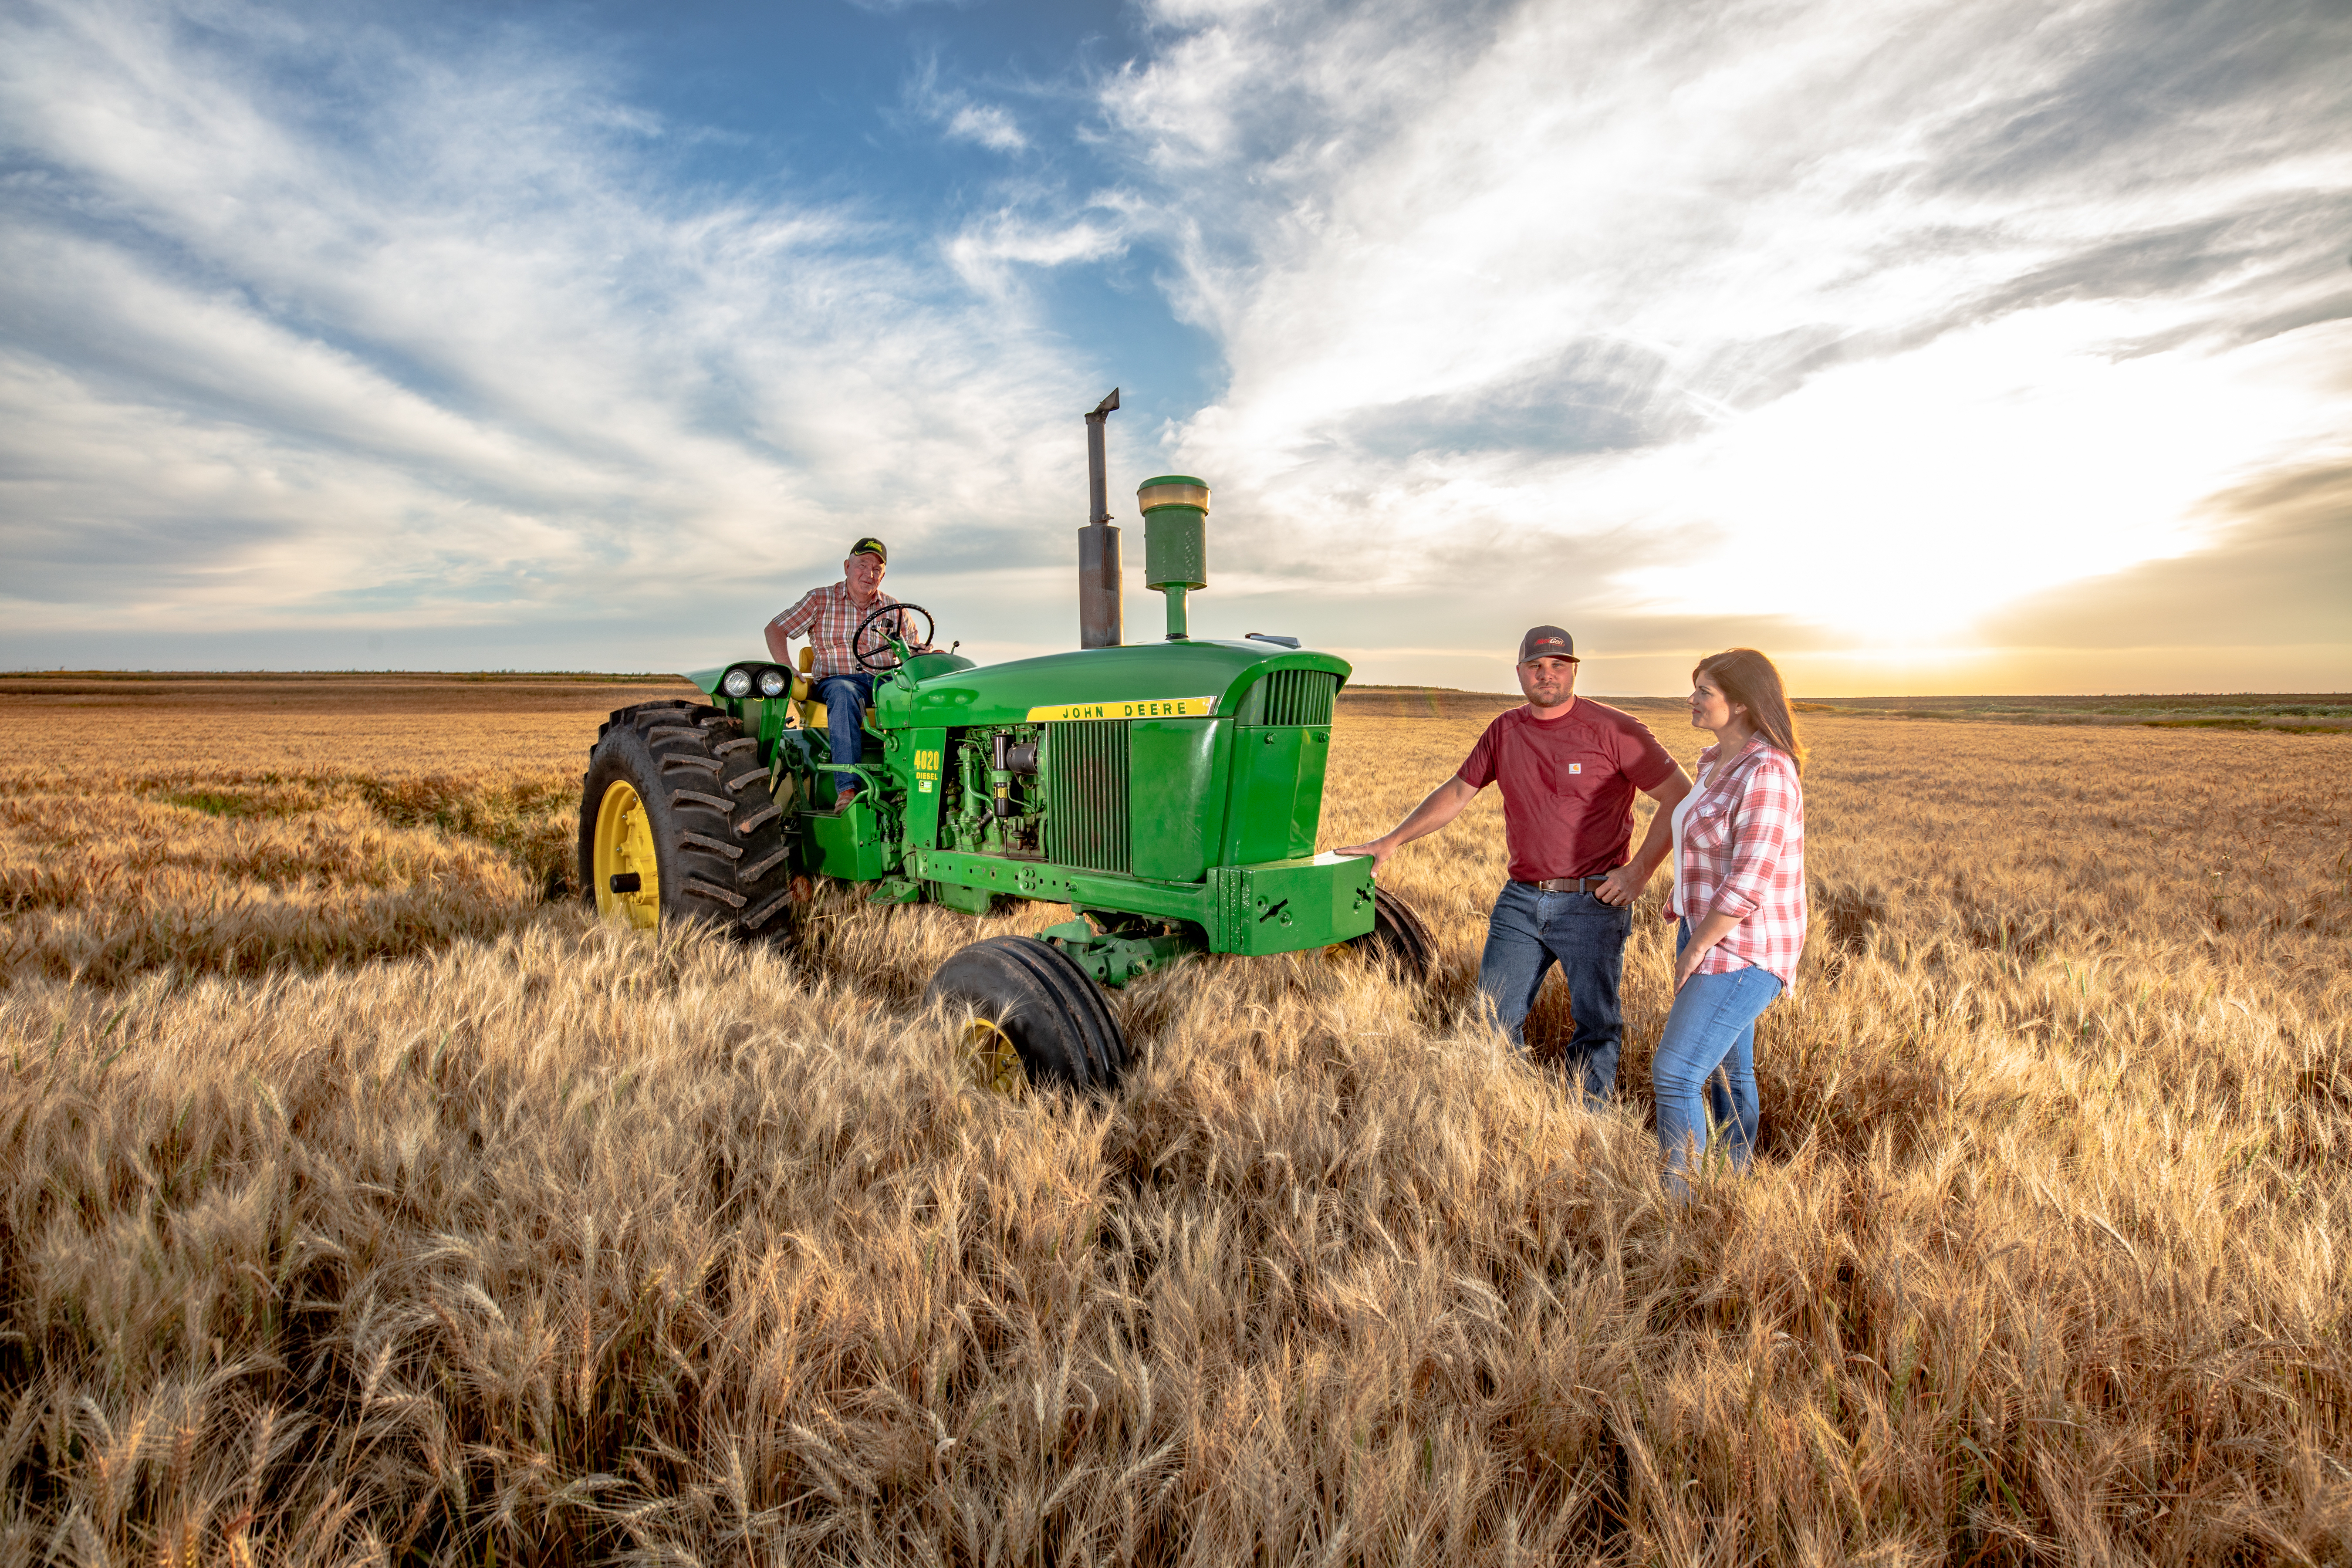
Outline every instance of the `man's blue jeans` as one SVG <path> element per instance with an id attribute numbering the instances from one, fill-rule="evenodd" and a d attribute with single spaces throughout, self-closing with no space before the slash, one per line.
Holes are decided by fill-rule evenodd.
<path id="1" fill-rule="evenodd" d="M 1680 1175 L 1708 1145 L 1709 1121 L 1714 1123 L 1735 1169 L 1747 1169 L 1760 1121 L 1753 1062 L 1754 1023 L 1783 988 L 1779 976 L 1751 964 L 1724 973 L 1694 974 L 1677 993 L 1654 1055 L 1652 1070 L 1656 1103 L 1656 1128 L 1668 1172 L 1668 1187 L 1679 1194 L 1686 1189 Z M 1690 926 L 1685 921 L 1677 939 L 1677 956 L 1690 941 Z"/>
<path id="2" fill-rule="evenodd" d="M 1568 988 L 1575 1030 L 1565 1053 L 1565 1068 L 1579 1074 L 1585 1100 L 1596 1103 L 1612 1091 L 1622 1040 L 1621 986 L 1623 950 L 1632 930 L 1631 910 L 1607 904 L 1589 892 L 1541 892 L 1526 884 L 1512 881 L 1496 896 L 1480 967 L 1479 987 L 1496 1026 L 1524 1052 L 1524 1022 L 1551 964 L 1558 962 Z"/>
<path id="3" fill-rule="evenodd" d="M 862 673 L 826 677 L 815 683 L 812 694 L 825 704 L 831 760 L 837 764 L 856 764 L 862 759 L 861 717 L 873 701 L 874 676 Z M 854 775 L 835 774 L 836 787 L 854 782 Z"/>

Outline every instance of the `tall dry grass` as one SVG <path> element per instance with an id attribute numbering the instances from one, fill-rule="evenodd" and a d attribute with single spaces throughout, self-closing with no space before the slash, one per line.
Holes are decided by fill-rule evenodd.
<path id="1" fill-rule="evenodd" d="M 1490 806 L 1399 858 L 1391 878 L 1437 927 L 1441 972 L 1420 994 L 1344 960 L 1196 961 L 1118 994 L 1139 1065 L 1116 1101 L 997 1100 L 968 1087 L 943 1025 L 917 1005 L 929 970 L 965 940 L 1054 918 L 1036 908 L 988 923 L 828 897 L 786 951 L 600 931 L 568 905 L 383 962 L 126 969 L 113 984 L 19 968 L 0 995 L 0 1258 L 10 1334 L 0 1348 L 0 1561 L 1283 1562 L 2345 1561 L 2352 1557 L 2345 1269 L 2352 1003 L 2344 977 L 2349 772 L 2336 739 L 1937 730 L 1858 720 L 1816 725 L 1810 818 L 1820 921 L 1801 986 L 1759 1029 L 1764 1151 L 1747 1177 L 1706 1176 L 1687 1205 L 1663 1197 L 1645 1116 L 1647 1057 L 1667 1003 L 1665 928 L 1644 919 L 1630 952 L 1624 1100 L 1593 1116 L 1471 1024 L 1466 1006 L 1501 846 Z M 1343 721 L 1326 841 L 1383 827 L 1465 749 L 1475 720 Z M 1549 995 L 1532 1029 L 1540 1047 L 1568 1028 Z"/>
<path id="2" fill-rule="evenodd" d="M 573 895 L 580 760 L 599 720 L 614 704 L 693 692 L 679 680 L 621 688 L 605 681 L 514 678 L 275 676 L 202 679 L 0 678 L 0 979 L 37 973 L 111 985 L 156 968 L 245 973 L 414 954 L 460 937 L 488 938 L 526 925 L 542 900 Z"/>

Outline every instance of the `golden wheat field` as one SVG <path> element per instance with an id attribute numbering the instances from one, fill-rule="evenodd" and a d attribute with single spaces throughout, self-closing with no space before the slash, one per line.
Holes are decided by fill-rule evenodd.
<path id="1" fill-rule="evenodd" d="M 1060 918 L 1045 907 L 990 921 L 824 894 L 784 947 L 599 930 L 567 893 L 577 776 L 604 710 L 677 686 L 354 678 L 340 682 L 0 681 L 0 1565 L 20 1563 L 1826 1563 L 2352 1562 L 2352 742 L 2344 737 L 1817 719 L 1807 791 L 1815 924 L 1800 985 L 1759 1026 L 1763 1144 L 1748 1175 L 1706 1174 L 1681 1205 L 1656 1183 L 1646 1066 L 1667 1002 L 1667 929 L 1645 918 L 1628 953 L 1626 1052 L 1617 1105 L 1593 1115 L 1479 1028 L 1468 1005 L 1503 846 L 1491 797 L 1389 868 L 1439 936 L 1440 973 L 1418 994 L 1346 957 L 1192 961 L 1115 995 L 1139 1063 L 1116 1101 L 982 1094 L 920 988 L 962 942 Z M 1433 704 L 1434 713 L 1341 717 L 1323 842 L 1381 831 L 1456 763 L 1493 707 Z M 1529 1025 L 1538 1057 L 1569 1026 L 1551 992 Z M 1659 710 L 1644 715 L 1685 760 L 1701 738 Z"/>

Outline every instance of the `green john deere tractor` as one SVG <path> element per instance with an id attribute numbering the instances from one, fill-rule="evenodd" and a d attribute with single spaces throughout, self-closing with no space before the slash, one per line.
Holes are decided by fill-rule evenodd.
<path id="1" fill-rule="evenodd" d="M 952 652 L 916 652 L 937 635 L 920 605 L 879 606 L 872 616 L 890 651 L 860 654 L 877 672 L 861 764 L 835 765 L 803 672 L 753 659 L 692 674 L 711 700 L 649 702 L 614 712 L 591 752 L 581 811 L 580 870 L 599 911 L 642 927 L 697 919 L 752 939 L 782 935 L 814 877 L 868 884 L 877 904 L 929 902 L 976 914 L 1010 897 L 1070 905 L 1075 918 L 1034 937 L 995 937 L 966 946 L 939 969 L 929 993 L 974 1010 L 971 1041 L 982 1079 L 1007 1088 L 1015 1076 L 1080 1088 L 1114 1087 L 1125 1066 L 1125 1044 L 1100 991 L 1195 952 L 1257 955 L 1352 945 L 1416 978 L 1427 973 L 1433 943 L 1414 912 L 1373 881 L 1370 858 L 1315 853 L 1336 698 L 1351 667 L 1286 638 L 1196 639 L 1186 635 L 1183 594 L 1204 587 L 1208 487 L 1187 476 L 1157 477 L 1140 487 L 1149 586 L 1168 595 L 1167 638 L 1134 647 L 1119 643 L 1117 533 L 1103 501 L 1102 428 L 1118 393 L 1087 416 L 1095 506 L 1081 537 L 1081 650 L 981 668 Z M 845 773 L 862 786 L 844 805 L 834 798 Z"/>

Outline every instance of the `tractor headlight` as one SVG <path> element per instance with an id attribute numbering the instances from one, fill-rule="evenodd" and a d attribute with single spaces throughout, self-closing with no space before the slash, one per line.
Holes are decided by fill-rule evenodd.
<path id="1" fill-rule="evenodd" d="M 750 694 L 752 684 L 751 677 L 749 671 L 739 668 L 729 670 L 722 682 L 722 689 L 729 697 L 740 699 L 746 697 Z"/>
<path id="2" fill-rule="evenodd" d="M 784 672 L 774 668 L 762 672 L 758 680 L 761 693 L 769 700 L 782 697 L 789 686 L 789 681 Z"/>

